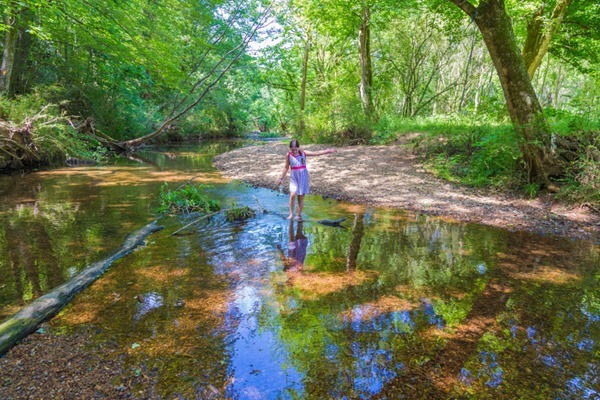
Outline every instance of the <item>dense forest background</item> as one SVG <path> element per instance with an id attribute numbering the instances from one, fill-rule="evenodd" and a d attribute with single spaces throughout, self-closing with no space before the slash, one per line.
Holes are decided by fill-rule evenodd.
<path id="1" fill-rule="evenodd" d="M 219 137 L 235 137 L 258 131 L 263 136 L 291 135 L 304 141 L 343 144 L 390 144 L 406 133 L 421 132 L 412 144 L 427 157 L 429 168 L 438 175 L 467 185 L 516 188 L 534 197 L 542 188 L 557 191 L 564 198 L 597 206 L 600 202 L 600 4 L 595 0 L 504 0 L 412 0 L 400 2 L 387 0 L 309 0 L 245 1 L 133 0 L 123 1 L 77 0 L 6 0 L 0 10 L 3 55 L 0 82 L 0 169 L 11 170 L 63 163 L 71 159 L 101 159 L 116 151 L 130 151 L 149 143 Z"/>

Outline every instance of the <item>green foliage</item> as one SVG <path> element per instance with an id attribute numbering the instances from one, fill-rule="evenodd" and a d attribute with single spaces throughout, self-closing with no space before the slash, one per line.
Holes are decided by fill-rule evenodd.
<path id="1" fill-rule="evenodd" d="M 260 132 L 259 135 L 260 138 L 263 139 L 277 138 L 281 136 L 278 132 Z"/>
<path id="2" fill-rule="evenodd" d="M 185 184 L 174 190 L 170 190 L 166 181 L 160 188 L 159 206 L 158 213 L 173 213 L 178 214 L 196 212 L 208 213 L 218 211 L 221 209 L 219 202 L 212 199 L 203 192 L 209 187 L 205 185 L 199 185 Z"/>
<path id="3" fill-rule="evenodd" d="M 576 109 L 577 111 L 550 108 L 545 111 L 553 130 L 556 134 L 556 150 L 559 156 L 568 162 L 564 175 L 561 179 L 561 189 L 558 195 L 567 200 L 579 203 L 587 203 L 600 207 L 600 121 L 599 114 L 583 112 L 585 108 Z"/>
<path id="4" fill-rule="evenodd" d="M 232 207 L 226 210 L 225 211 L 225 216 L 226 220 L 230 222 L 237 221 L 243 221 L 247 219 L 255 217 L 256 211 L 247 206 L 240 207 L 236 207 L 235 204 L 232 204 Z"/>
<path id="5" fill-rule="evenodd" d="M 67 158 L 73 158 L 100 161 L 106 158 L 107 150 L 98 141 L 88 136 L 78 133 L 71 125 L 61 110 L 65 107 L 65 101 L 59 106 L 50 102 L 55 99 L 56 94 L 63 92 L 60 87 L 54 85 L 47 87 L 38 87 L 32 93 L 9 100 L 4 97 L 0 98 L 0 117 L 16 127 L 30 124 L 31 141 L 35 144 L 31 148 L 35 151 L 36 157 L 34 165 L 63 164 Z"/>
<path id="6" fill-rule="evenodd" d="M 241 57 L 236 61 L 246 68 L 228 71 L 236 75 L 235 79 L 213 87 L 232 57 L 256 17 L 257 2 L 252 1 L 239 4 L 229 1 L 203 4 L 180 0 L 169 0 L 151 3 L 138 0 L 108 5 L 100 2 L 83 3 L 77 1 L 68 0 L 59 3 L 30 1 L 11 3 L 11 7 L 29 6 L 32 15 L 24 28 L 33 35 L 26 69 L 22 72 L 25 91 L 57 81 L 64 89 L 54 95 L 56 104 L 68 101 L 62 108 L 67 114 L 93 118 L 94 128 L 118 140 L 132 139 L 151 132 L 172 113 L 173 107 L 178 104 L 178 112 L 192 105 L 201 95 L 212 90 L 221 91 L 191 110 L 199 115 L 182 122 L 179 131 L 184 134 L 237 135 L 249 125 L 249 103 L 258 96 L 259 88 L 252 76 L 256 71 L 249 57 Z"/>
<path id="7" fill-rule="evenodd" d="M 73 107 L 70 111 L 75 114 L 93 115 L 97 128 L 118 140 L 123 140 L 138 137 L 148 132 L 161 121 L 164 117 L 159 110 L 155 100 L 147 97 L 154 84 L 143 68 L 130 65 L 123 65 L 113 64 L 108 61 L 99 69 L 110 78 L 95 85 L 84 85 L 81 91 L 75 88 L 69 89 L 79 95 L 77 105 L 84 106 L 84 110 L 79 110 Z M 109 92 L 112 96 L 106 96 Z"/>
<path id="8" fill-rule="evenodd" d="M 600 131 L 592 131 L 588 132 L 581 132 L 576 136 L 580 144 L 580 149 L 575 160 L 570 163 L 559 195 L 568 200 L 580 203 L 588 203 L 596 206 L 600 206 Z"/>
<path id="9" fill-rule="evenodd" d="M 445 179 L 472 186 L 497 186 L 518 183 L 520 152 L 516 135 L 510 125 L 494 123 L 488 119 L 475 120 L 459 116 L 432 119 L 418 119 L 406 124 L 403 129 L 408 132 L 427 132 L 425 136 L 413 142 L 428 156 L 428 168 L 439 176 Z"/>
<path id="10" fill-rule="evenodd" d="M 535 183 L 528 183 L 524 185 L 524 191 L 528 196 L 530 198 L 535 198 L 539 192 L 540 188 L 539 184 Z"/>

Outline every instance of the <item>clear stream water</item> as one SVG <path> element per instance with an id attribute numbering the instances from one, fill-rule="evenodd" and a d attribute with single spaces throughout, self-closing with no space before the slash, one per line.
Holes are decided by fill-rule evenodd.
<path id="1" fill-rule="evenodd" d="M 170 215 L 159 219 L 165 229 L 148 237 L 146 245 L 118 262 L 49 323 L 50 329 L 65 333 L 92 328 L 92 340 L 115 347 L 134 371 L 152 371 L 157 398 L 201 398 L 208 392 L 220 398 L 243 399 L 493 398 L 589 399 L 600 397 L 600 247 L 592 243 L 517 233 L 471 224 L 448 223 L 440 219 L 396 210 L 370 208 L 307 196 L 304 223 L 286 221 L 288 195 L 224 179 L 211 163 L 213 156 L 239 144 L 216 142 L 193 146 L 146 151 L 134 159 L 121 158 L 109 165 L 72 168 L 0 177 L 0 321 L 86 267 L 115 251 L 129 234 L 156 218 L 158 192 L 165 181 L 172 189 L 195 176 L 194 182 L 212 185 L 206 191 L 226 207 L 232 204 L 266 210 L 248 221 L 231 223 L 220 215 L 204 220 L 176 236 L 170 235 L 191 220 Z M 320 225 L 317 220 L 346 217 L 342 228 Z"/>

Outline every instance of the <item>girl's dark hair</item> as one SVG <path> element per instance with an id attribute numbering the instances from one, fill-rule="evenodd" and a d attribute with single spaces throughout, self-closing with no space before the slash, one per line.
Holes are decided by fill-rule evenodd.
<path id="1" fill-rule="evenodd" d="M 299 143 L 298 140 L 291 140 L 289 146 L 290 148 L 294 147 L 298 147 L 299 149 L 300 145 Z"/>

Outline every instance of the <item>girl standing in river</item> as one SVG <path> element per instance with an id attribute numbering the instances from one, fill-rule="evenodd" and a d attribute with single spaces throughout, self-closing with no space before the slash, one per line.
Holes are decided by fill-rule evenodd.
<path id="1" fill-rule="evenodd" d="M 318 156 L 337 152 L 337 149 L 329 149 L 318 151 L 306 151 L 300 150 L 300 143 L 296 140 L 292 140 L 289 145 L 290 150 L 286 156 L 286 161 L 279 182 L 281 186 L 289 168 L 291 169 L 290 176 L 290 194 L 289 203 L 290 213 L 287 219 L 294 219 L 298 221 L 302 221 L 302 213 L 304 200 L 304 196 L 310 192 L 309 185 L 309 175 L 306 166 L 306 156 Z M 297 214 L 294 218 L 294 206 L 296 195 L 298 204 Z"/>

